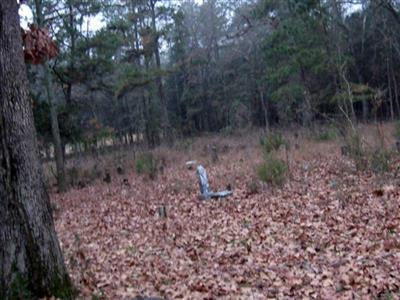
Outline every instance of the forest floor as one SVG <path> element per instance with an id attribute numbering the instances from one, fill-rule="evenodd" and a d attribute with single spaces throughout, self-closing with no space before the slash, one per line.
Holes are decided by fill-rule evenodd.
<path id="1" fill-rule="evenodd" d="M 212 136 L 185 141 L 173 149 L 159 148 L 153 153 L 163 158 L 164 168 L 154 181 L 135 173 L 133 161 L 126 158 L 123 162 L 125 176 L 112 172 L 112 183 L 106 183 L 100 180 L 89 186 L 62 194 L 52 193 L 51 197 L 55 211 L 56 227 L 69 271 L 82 299 L 132 299 L 137 295 L 154 296 L 173 299 L 399 299 L 400 294 L 400 157 L 394 157 L 388 173 L 376 174 L 368 170 L 358 172 L 349 158 L 341 156 L 340 147 L 343 142 L 339 139 L 321 142 L 300 135 L 297 140 L 291 135 L 287 135 L 292 143 L 299 143 L 300 149 L 291 148 L 287 154 L 282 149 L 282 155 L 289 159 L 290 177 L 282 188 L 274 188 L 259 181 L 255 169 L 262 161 L 258 133 L 244 134 L 234 137 Z M 206 167 L 213 190 L 220 190 L 231 184 L 234 196 L 219 200 L 201 201 L 195 170 L 188 170 L 184 163 L 189 160 L 195 160 Z M 217 145 L 219 161 L 212 164 L 206 145 Z M 374 138 L 375 127 L 364 127 L 367 138 Z M 167 218 L 158 216 L 158 207 L 166 206 Z"/>

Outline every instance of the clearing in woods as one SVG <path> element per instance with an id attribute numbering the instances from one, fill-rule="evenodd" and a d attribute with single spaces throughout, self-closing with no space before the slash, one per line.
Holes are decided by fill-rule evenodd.
<path id="1" fill-rule="evenodd" d="M 83 299 L 131 299 L 137 294 L 163 297 L 169 299 L 249 299 L 284 298 L 349 299 L 354 297 L 364 299 L 393 299 L 400 296 L 400 179 L 397 172 L 400 165 L 398 157 L 393 160 L 388 173 L 376 174 L 368 170 L 358 172 L 349 158 L 341 155 L 339 139 L 321 142 L 300 137 L 297 143 L 294 136 L 288 137 L 292 144 L 298 143 L 300 148 L 291 147 L 287 156 L 282 149 L 282 156 L 289 159 L 290 177 L 282 188 L 274 188 L 260 182 L 255 171 L 262 158 L 258 134 L 245 134 L 239 137 L 208 137 L 182 143 L 174 149 L 156 149 L 154 156 L 164 156 L 164 169 L 154 181 L 135 173 L 133 160 L 124 161 L 125 175 L 112 172 L 112 182 L 108 184 L 101 181 L 80 189 L 73 189 L 64 195 L 52 194 L 57 229 L 70 273 Z M 212 188 L 219 190 L 231 184 L 234 196 L 219 200 L 200 201 L 195 168 L 190 171 L 184 163 L 194 159 L 206 167 Z M 206 145 L 217 145 L 219 158 L 217 162 L 212 163 Z M 159 217 L 160 208 L 165 205 L 166 217 Z M 375 127 L 369 126 L 364 132 L 373 132 Z"/>

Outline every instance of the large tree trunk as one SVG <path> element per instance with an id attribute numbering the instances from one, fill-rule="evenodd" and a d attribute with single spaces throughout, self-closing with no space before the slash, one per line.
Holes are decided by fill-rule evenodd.
<path id="1" fill-rule="evenodd" d="M 37 144 L 32 112 L 27 90 L 28 82 L 23 57 L 17 0 L 0 0 L 0 140 L 0 270 L 0 299 L 26 299 L 52 295 L 66 298 L 71 297 L 71 284 L 64 264 L 63 257 L 57 238 L 48 197 L 43 184 L 41 167 L 39 161 Z"/>

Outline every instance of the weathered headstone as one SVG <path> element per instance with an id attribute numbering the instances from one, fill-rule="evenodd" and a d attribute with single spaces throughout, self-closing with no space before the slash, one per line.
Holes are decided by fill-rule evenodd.
<path id="1" fill-rule="evenodd" d="M 208 179 L 206 170 L 203 166 L 199 165 L 197 168 L 197 175 L 198 177 L 201 196 L 202 199 L 205 200 L 212 198 L 223 198 L 232 195 L 233 193 L 232 191 L 228 191 L 212 192 L 209 187 Z"/>
<path id="2" fill-rule="evenodd" d="M 119 175 L 123 175 L 124 173 L 124 169 L 120 166 L 117 167 L 117 172 Z"/>
<path id="3" fill-rule="evenodd" d="M 162 206 L 158 207 L 157 212 L 158 210 L 158 214 L 160 218 L 166 218 L 167 216 L 166 209 L 165 205 L 160 205 Z"/>
<path id="4" fill-rule="evenodd" d="M 112 179 L 111 181 L 111 174 L 107 171 L 106 170 L 105 177 L 104 176 L 103 181 L 107 183 L 111 183 Z"/>
<path id="5" fill-rule="evenodd" d="M 341 146 L 341 155 L 344 156 L 349 156 L 350 149 L 349 148 L 346 144 L 345 146 Z"/>
<path id="6" fill-rule="evenodd" d="M 205 169 L 203 166 L 199 165 L 197 168 L 197 174 L 199 181 L 200 193 L 203 195 L 207 195 L 210 193 L 209 188 L 209 186 L 207 174 Z"/>
<path id="7" fill-rule="evenodd" d="M 214 144 L 212 147 L 211 145 L 211 159 L 213 163 L 216 163 L 218 160 L 218 155 L 217 148 Z"/>

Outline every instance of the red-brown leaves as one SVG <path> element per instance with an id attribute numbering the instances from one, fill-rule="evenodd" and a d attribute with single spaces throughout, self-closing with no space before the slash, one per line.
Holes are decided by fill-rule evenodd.
<path id="1" fill-rule="evenodd" d="M 254 166 L 258 164 L 256 153 L 242 151 L 238 149 L 221 158 L 222 162 L 206 168 L 214 188 L 225 187 L 230 176 L 235 195 L 227 199 L 204 202 L 198 200 L 197 178 L 193 172 L 186 169 L 184 162 L 193 158 L 179 152 L 175 154 L 174 163 L 166 167 L 168 171 L 153 182 L 126 170 L 130 187 L 122 184 L 122 176 L 105 186 L 101 181 L 96 185 L 53 197 L 61 211 L 56 218 L 56 225 L 71 276 L 80 291 L 82 299 L 89 299 L 95 295 L 104 295 L 104 299 L 130 299 L 139 294 L 164 297 L 170 299 L 361 299 L 398 298 L 400 283 L 400 223 L 399 210 L 400 186 L 385 179 L 385 185 L 378 184 L 372 175 L 337 169 L 348 161 L 330 154 L 307 161 L 311 168 L 304 170 L 304 160 L 291 163 L 292 179 L 282 190 L 273 190 L 260 184 L 259 191 L 253 194 L 248 193 L 247 183 L 253 179 Z M 168 218 L 160 218 L 156 210 L 161 204 L 165 205 Z"/>
<path id="2" fill-rule="evenodd" d="M 40 64 L 57 56 L 58 52 L 58 49 L 55 43 L 51 38 L 48 29 L 44 28 L 39 28 L 32 24 L 28 26 L 30 27 L 28 31 L 22 30 L 22 35 L 25 61 L 34 64 Z"/>

